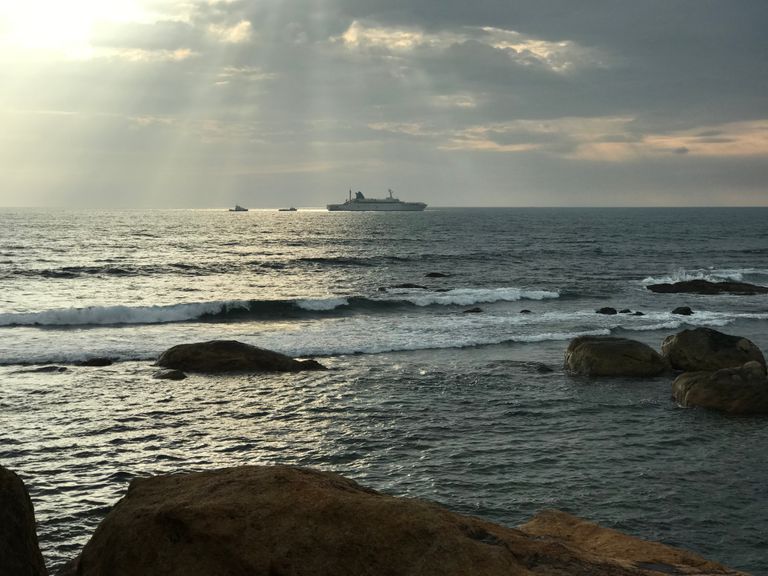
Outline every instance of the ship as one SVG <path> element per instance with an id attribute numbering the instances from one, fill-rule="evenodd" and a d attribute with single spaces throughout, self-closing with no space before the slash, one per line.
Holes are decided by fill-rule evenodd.
<path id="1" fill-rule="evenodd" d="M 383 199 L 375 198 L 366 198 L 361 191 L 356 192 L 354 198 L 352 196 L 352 190 L 349 191 L 349 197 L 343 204 L 327 204 L 327 211 L 423 211 L 428 205 L 422 202 L 404 202 L 393 196 L 393 191 L 388 189 L 389 196 Z"/>
<path id="2" fill-rule="evenodd" d="M 235 205 L 235 208 L 230 208 L 229 211 L 232 212 L 247 212 L 248 210 L 249 209 L 239 205 Z"/>

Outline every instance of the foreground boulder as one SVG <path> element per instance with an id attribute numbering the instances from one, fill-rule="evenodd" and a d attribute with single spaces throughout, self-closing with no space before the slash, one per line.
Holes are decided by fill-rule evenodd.
<path id="1" fill-rule="evenodd" d="M 701 279 L 697 279 L 670 283 L 665 283 L 648 285 L 647 289 L 653 292 L 660 293 L 687 293 L 708 295 L 723 294 L 750 295 L 761 294 L 768 294 L 768 287 L 740 282 L 724 281 L 726 282 L 713 282 Z"/>
<path id="2" fill-rule="evenodd" d="M 520 529 L 511 529 L 452 512 L 429 502 L 385 496 L 335 474 L 285 466 L 265 467 L 250 466 L 213 471 L 133 480 L 125 497 L 109 513 L 75 562 L 68 565 L 69 574 L 84 576 L 146 576 L 236 576 L 246 575 L 303 576 L 433 576 L 504 575 L 615 576 L 677 574 L 715 575 L 739 574 L 691 553 L 643 541 L 594 525 L 561 512 L 549 512 Z"/>
<path id="3" fill-rule="evenodd" d="M 38 544 L 33 506 L 23 482 L 16 474 L 0 465 L 0 574 L 18 576 L 43 576 L 47 574 Z"/>
<path id="4" fill-rule="evenodd" d="M 156 362 L 160 367 L 197 372 L 263 371 L 272 372 L 297 372 L 307 370 L 324 370 L 324 366 L 314 360 L 299 361 L 282 354 L 236 341 L 217 340 L 199 343 L 177 345 L 162 353 Z"/>
<path id="5" fill-rule="evenodd" d="M 728 335 L 709 328 L 697 328 L 689 330 L 684 330 L 663 340 L 661 347 L 662 354 L 674 369 L 686 371 L 711 371 L 731 367 L 738 367 L 750 361 L 755 361 L 761 364 L 765 370 L 766 362 L 760 349 L 748 339 L 737 336 Z"/>
<path id="6" fill-rule="evenodd" d="M 571 341 L 565 353 L 565 368 L 572 373 L 587 376 L 630 377 L 645 377 L 656 376 L 667 370 L 668 366 L 661 356 L 654 350 L 646 344 L 630 339 L 605 336 L 580 336 Z"/>
<path id="7" fill-rule="evenodd" d="M 716 410 L 730 414 L 768 414 L 768 378 L 765 373 L 764 367 L 757 362 L 751 361 L 738 368 L 725 368 L 712 372 L 701 371 L 683 373 L 672 383 L 673 398 L 681 405 L 689 407 L 696 406 Z"/>

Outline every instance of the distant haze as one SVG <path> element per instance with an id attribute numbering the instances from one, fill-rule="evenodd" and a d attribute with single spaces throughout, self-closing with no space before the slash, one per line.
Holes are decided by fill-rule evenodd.
<path id="1" fill-rule="evenodd" d="M 27 0 L 0 5 L 0 206 L 103 207 L 308 207 L 343 201 L 350 189 L 383 198 L 391 187 L 402 200 L 427 202 L 431 206 L 584 206 L 768 205 L 768 2 L 764 0 L 300 0 L 197 0 Z"/>

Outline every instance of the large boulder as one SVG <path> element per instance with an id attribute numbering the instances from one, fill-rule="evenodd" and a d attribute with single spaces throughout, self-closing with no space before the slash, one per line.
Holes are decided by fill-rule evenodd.
<path id="1" fill-rule="evenodd" d="M 630 339 L 606 336 L 580 336 L 571 341 L 565 353 L 565 368 L 571 373 L 588 376 L 631 377 L 649 377 L 658 375 L 667 370 L 668 366 L 661 356 L 654 350 L 646 344 Z"/>
<path id="2" fill-rule="evenodd" d="M 260 371 L 271 372 L 297 372 L 305 370 L 322 370 L 326 368 L 314 360 L 300 361 L 279 353 L 236 341 L 216 340 L 206 342 L 177 345 L 163 352 L 157 360 L 157 366 L 185 371 L 202 372 Z"/>
<path id="3" fill-rule="evenodd" d="M 239 576 L 243 575 L 306 576 L 431 576 L 502 575 L 615 576 L 677 574 L 715 575 L 739 574 L 693 554 L 633 538 L 555 511 L 517 530 L 454 513 L 432 503 L 383 495 L 335 474 L 285 466 L 265 467 L 250 466 L 213 471 L 133 480 L 125 497 L 111 510 L 76 560 L 67 566 L 68 573 L 79 576 L 183 576 Z M 598 543 L 611 542 L 604 551 Z"/>
<path id="4" fill-rule="evenodd" d="M 757 362 L 751 361 L 738 368 L 725 368 L 715 371 L 686 372 L 677 377 L 672 385 L 673 397 L 682 406 L 696 406 L 720 411 L 731 414 L 768 414 L 768 378 L 765 373 L 764 367 Z"/>
<path id="5" fill-rule="evenodd" d="M 25 486 L 20 478 L 10 470 L 0 466 L 0 574 L 18 576 L 45 576 L 47 573 L 38 544 L 35 519 L 33 506 Z"/>
<path id="6" fill-rule="evenodd" d="M 663 340 L 661 347 L 662 356 L 670 363 L 672 368 L 685 371 L 711 371 L 729 367 L 738 367 L 750 361 L 758 361 L 765 370 L 766 362 L 761 350 L 749 340 L 743 337 L 728 335 L 712 329 L 699 327 L 694 329 L 684 330 Z"/>
<path id="7" fill-rule="evenodd" d="M 647 285 L 647 289 L 653 292 L 660 293 L 688 293 L 708 295 L 723 294 L 749 295 L 762 294 L 768 293 L 768 287 L 746 283 L 729 281 L 719 282 L 713 282 L 701 279 L 696 279 L 671 283 L 664 283 Z"/>

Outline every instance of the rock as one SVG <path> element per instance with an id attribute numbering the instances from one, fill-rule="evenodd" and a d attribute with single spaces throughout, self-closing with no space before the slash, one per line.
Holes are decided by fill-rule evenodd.
<path id="1" fill-rule="evenodd" d="M 619 311 L 620 314 L 631 314 L 632 311 L 630 309 L 626 308 Z"/>
<path id="2" fill-rule="evenodd" d="M 431 272 L 426 274 L 425 273 L 425 277 L 432 278 L 443 278 L 448 277 L 451 275 L 445 273 L 435 272 Z"/>
<path id="3" fill-rule="evenodd" d="M 728 335 L 709 328 L 696 328 L 689 330 L 684 330 L 663 340 L 661 347 L 662 355 L 666 358 L 672 368 L 685 371 L 713 371 L 721 368 L 738 367 L 752 360 L 757 361 L 765 368 L 766 364 L 764 357 L 760 349 L 748 339 L 736 336 Z"/>
<path id="4" fill-rule="evenodd" d="M 654 284 L 646 286 L 648 290 L 658 293 L 686 293 L 710 295 L 728 293 L 726 294 L 747 295 L 764 294 L 768 293 L 768 287 L 739 282 L 712 282 L 701 279 L 697 279 L 671 283 Z"/>
<path id="5" fill-rule="evenodd" d="M 11 576 L 43 576 L 47 573 L 38 544 L 33 506 L 25 486 L 20 478 L 10 470 L 0 466 L 0 574 Z"/>
<path id="6" fill-rule="evenodd" d="M 155 379 L 162 379 L 179 381 L 187 378 L 186 374 L 183 371 L 175 369 L 166 369 L 154 372 L 152 376 Z"/>
<path id="7" fill-rule="evenodd" d="M 636 316 L 644 316 L 645 314 L 643 312 L 639 311 L 636 311 L 631 315 Z"/>
<path id="8" fill-rule="evenodd" d="M 694 554 L 608 530 L 562 512 L 545 512 L 517 530 L 455 513 L 429 502 L 383 495 L 333 473 L 283 466 L 248 466 L 229 469 L 134 479 L 125 495 L 109 513 L 68 570 L 79 576 L 134 576 L 156 574 L 167 576 L 238 576 L 242 575 L 317 576 L 460 576 L 473 575 L 496 576 L 619 576 L 673 574 L 739 574 Z"/>
<path id="9" fill-rule="evenodd" d="M 617 310 L 615 308 L 609 307 L 603 307 L 595 311 L 597 312 L 595 313 L 609 315 L 613 315 L 617 314 Z"/>
<path id="10" fill-rule="evenodd" d="M 605 336 L 581 336 L 571 341 L 565 353 L 565 368 L 572 373 L 587 376 L 638 377 L 647 377 L 656 376 L 668 369 L 668 365 L 658 353 L 646 344 L 630 339 Z"/>
<path id="11" fill-rule="evenodd" d="M 527 309 L 523 309 L 518 313 L 523 314 L 531 314 L 532 312 L 531 310 Z"/>
<path id="12" fill-rule="evenodd" d="M 324 366 L 314 360 L 299 361 L 282 354 L 236 341 L 215 340 L 206 342 L 177 345 L 163 352 L 157 360 L 157 365 L 162 367 L 188 371 L 209 372 L 251 371 L 294 372 L 309 370 L 324 370 Z"/>
<path id="13" fill-rule="evenodd" d="M 681 374 L 672 384 L 673 397 L 681 406 L 697 406 L 732 414 L 768 414 L 768 378 L 762 365 L 756 361 L 751 361 L 738 368 L 725 368 L 712 372 L 708 371 L 688 372 Z"/>
<path id="14" fill-rule="evenodd" d="M 113 364 L 116 358 L 101 357 L 96 357 L 88 359 L 82 361 L 76 362 L 76 366 L 101 367 L 108 366 Z"/>
<path id="15" fill-rule="evenodd" d="M 463 311 L 463 313 L 481 313 L 483 312 L 482 308 L 478 307 L 474 307 Z"/>
<path id="16" fill-rule="evenodd" d="M 693 313 L 692 309 L 690 307 L 686 306 L 681 306 L 674 309 L 673 309 L 671 313 L 673 314 L 680 315 L 692 315 Z"/>
<path id="17" fill-rule="evenodd" d="M 67 371 L 67 367 L 52 365 L 33 368 L 19 370 L 12 372 L 13 374 L 30 373 L 62 373 Z"/>

